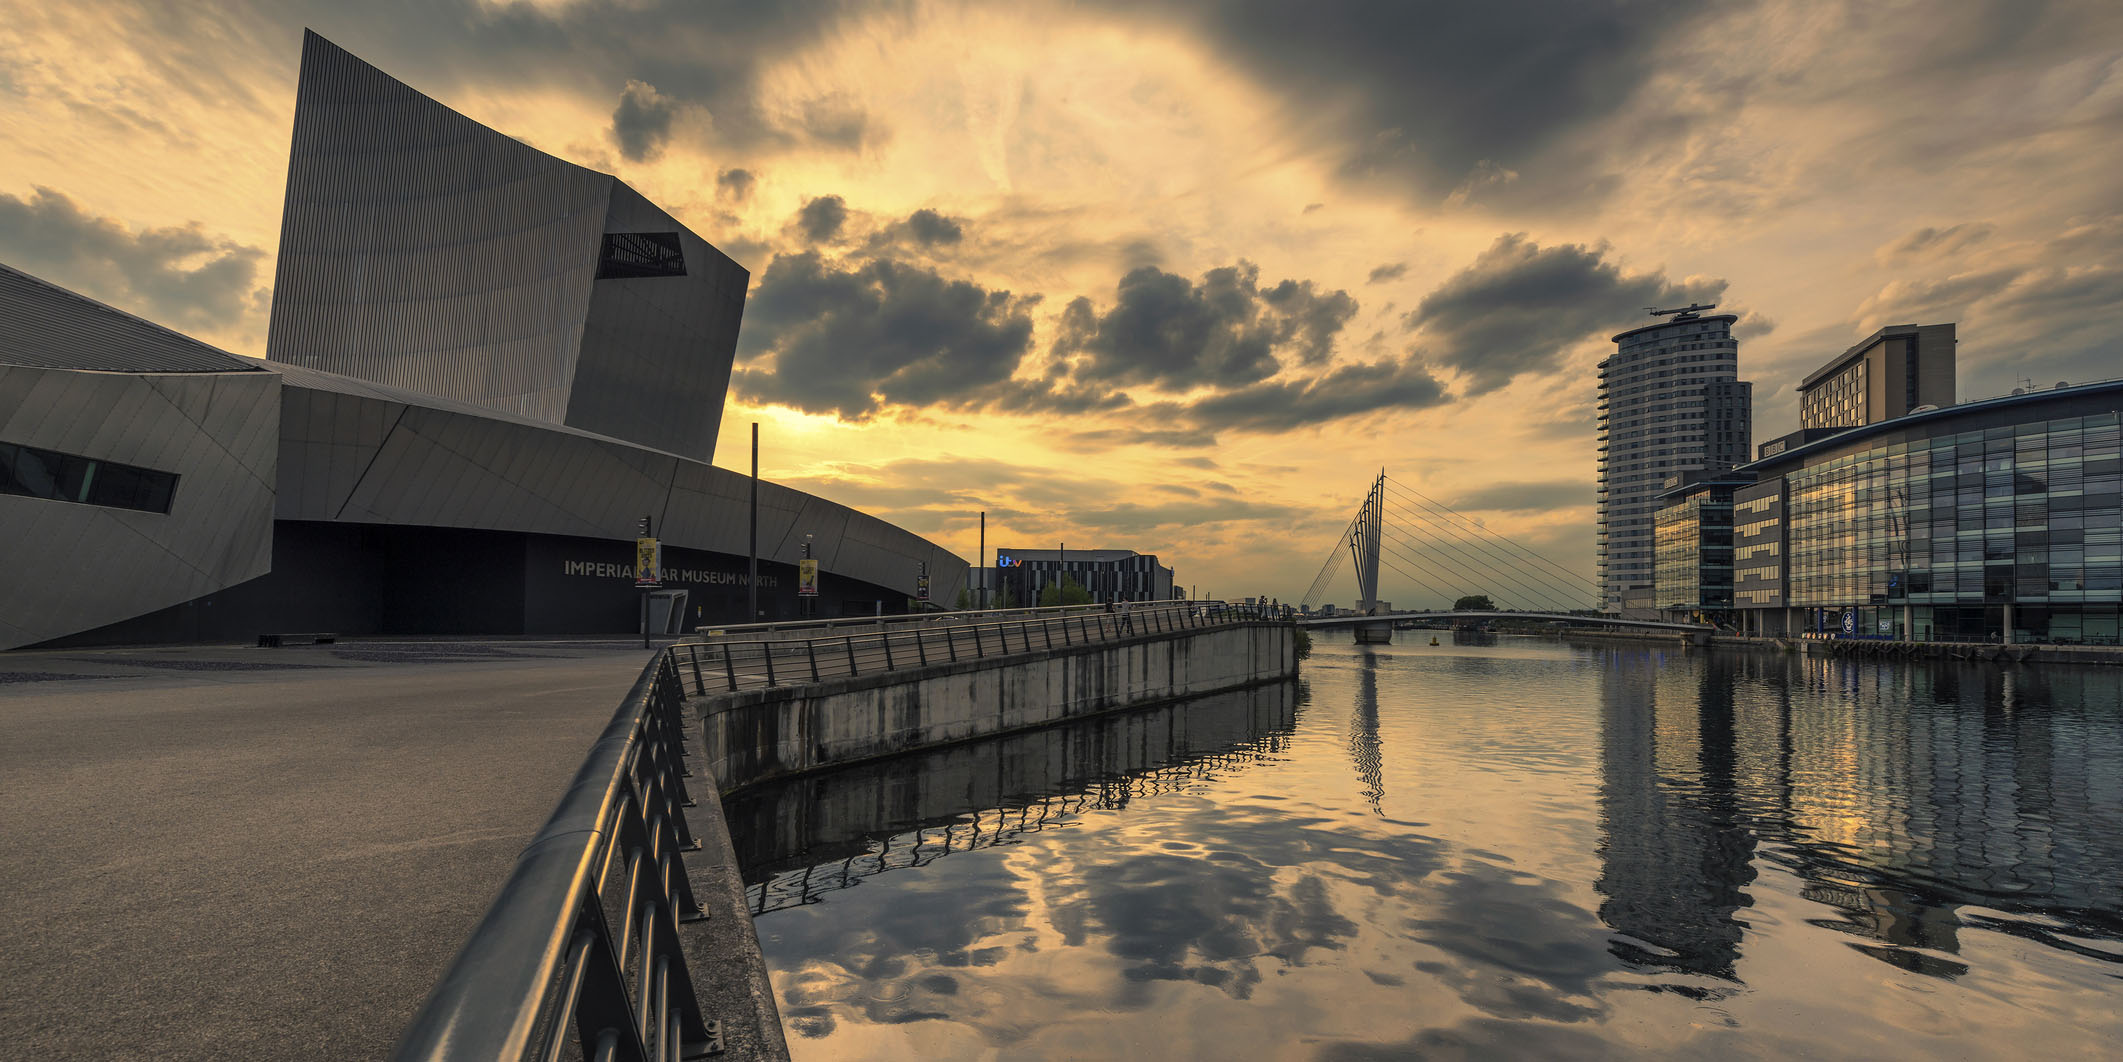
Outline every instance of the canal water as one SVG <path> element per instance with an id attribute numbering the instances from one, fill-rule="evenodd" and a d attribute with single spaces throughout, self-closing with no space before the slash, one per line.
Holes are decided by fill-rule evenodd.
<path id="1" fill-rule="evenodd" d="M 742 794 L 728 805 L 778 1002 L 796 1059 L 939 1058 L 1345 1059 L 1411 1057 L 2123 1057 L 2123 670 L 1849 661 L 1560 643 L 1541 639 L 1404 632 L 1391 647 L 1319 640 L 1299 682 L 928 754 Z"/>

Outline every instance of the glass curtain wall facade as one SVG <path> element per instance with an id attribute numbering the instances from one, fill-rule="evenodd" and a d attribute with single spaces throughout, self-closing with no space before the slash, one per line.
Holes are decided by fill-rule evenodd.
<path id="1" fill-rule="evenodd" d="M 1699 489 L 1664 506 L 1657 512 L 1655 538 L 1658 560 L 1655 576 L 1655 595 L 1659 610 L 1686 620 L 1696 613 L 1728 613 L 1733 605 L 1733 496 L 1731 487 Z"/>
<path id="2" fill-rule="evenodd" d="M 1842 629 L 1848 612 L 1856 633 L 1927 640 L 1994 641 L 2009 632 L 2014 641 L 2117 645 L 2119 605 L 2123 600 L 2123 453 L 2117 412 L 2000 426 L 1878 445 L 1788 473 L 1788 603 L 1815 611 L 1815 629 Z"/>

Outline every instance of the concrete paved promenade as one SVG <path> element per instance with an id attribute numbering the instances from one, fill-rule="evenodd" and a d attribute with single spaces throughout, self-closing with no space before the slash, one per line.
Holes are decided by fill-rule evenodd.
<path id="1" fill-rule="evenodd" d="M 292 649 L 134 649 L 0 654 L 0 879 L 9 981 L 0 999 L 7 1058 L 376 1058 L 383 1055 L 469 932 L 648 657 L 637 642 L 360 642 Z"/>

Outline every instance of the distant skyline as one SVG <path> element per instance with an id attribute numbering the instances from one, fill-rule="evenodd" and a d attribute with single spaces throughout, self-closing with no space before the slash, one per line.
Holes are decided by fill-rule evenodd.
<path id="1" fill-rule="evenodd" d="M 1371 3 L 690 3 L 608 0 L 43 5 L 0 1 L 0 260 L 240 354 L 263 356 L 301 33 L 306 25 L 452 108 L 562 158 L 619 175 L 750 269 L 753 281 L 716 463 L 744 469 L 749 422 L 762 422 L 764 475 L 890 519 L 976 562 L 977 511 L 988 511 L 988 545 L 1074 544 L 1156 553 L 1184 585 L 1225 596 L 1300 596 L 1380 468 L 1593 578 L 1594 366 L 1649 307 L 1712 301 L 1738 317 L 1740 378 L 1755 381 L 1756 441 L 1796 429 L 1799 377 L 1886 323 L 1957 323 L 1961 398 L 2123 375 L 2123 7 L 2102 2 Z M 1380 595 L 1397 603 L 1424 597 L 1386 574 Z"/>

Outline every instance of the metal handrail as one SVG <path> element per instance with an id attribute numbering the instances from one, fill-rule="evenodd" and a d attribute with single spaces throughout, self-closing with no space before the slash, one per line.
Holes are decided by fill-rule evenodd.
<path id="1" fill-rule="evenodd" d="M 730 639 L 758 641 L 761 634 L 795 634 L 822 629 L 875 626 L 883 627 L 913 624 L 932 625 L 968 622 L 984 618 L 1054 615 L 1082 612 L 1103 612 L 1108 606 L 1101 604 L 1086 605 L 1044 606 L 1002 609 L 937 610 L 902 614 L 768 621 L 746 624 L 705 625 L 696 628 L 693 637 L 702 640 Z M 1163 601 L 1138 603 L 1133 607 L 1149 607 L 1192 603 Z"/>
<path id="2" fill-rule="evenodd" d="M 520 855 L 500 893 L 403 1034 L 392 1057 L 399 1060 L 558 1060 L 573 1040 L 586 1060 L 691 1059 L 720 1049 L 719 1027 L 704 1018 L 678 936 L 677 924 L 705 917 L 693 896 L 680 851 L 698 847 L 685 822 L 684 679 L 668 649 L 650 660 L 588 755 L 549 819 Z"/>
<path id="3" fill-rule="evenodd" d="M 1025 654 L 1041 650 L 1110 642 L 1124 638 L 1281 617 L 1281 610 L 1213 602 L 1169 602 L 1138 605 L 1110 612 L 1102 605 L 1038 617 L 1025 616 L 985 623 L 957 623 L 851 635 L 822 626 L 809 636 L 682 642 L 670 647 L 681 673 L 691 678 L 694 695 L 807 684 L 942 664 Z"/>

